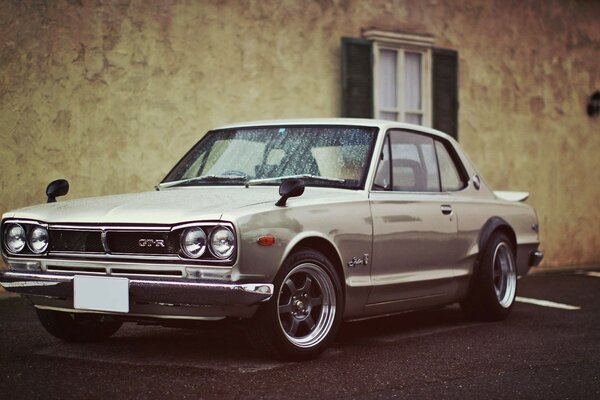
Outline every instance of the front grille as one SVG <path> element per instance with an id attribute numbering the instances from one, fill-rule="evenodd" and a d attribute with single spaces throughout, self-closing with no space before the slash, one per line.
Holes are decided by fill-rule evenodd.
<path id="1" fill-rule="evenodd" d="M 177 254 L 179 250 L 179 234 L 172 232 L 135 232 L 107 231 L 107 246 L 111 253 L 128 254 L 137 254 L 160 255 Z"/>
<path id="2" fill-rule="evenodd" d="M 49 232 L 51 246 L 49 251 L 62 252 L 102 253 L 105 251 L 102 244 L 101 235 L 101 231 L 88 231 L 66 230 L 58 230 L 50 229 Z"/>
<path id="3" fill-rule="evenodd" d="M 124 254 L 157 255 L 177 255 L 179 251 L 179 246 L 180 232 L 162 232 L 107 230 L 105 232 L 105 245 L 103 245 L 102 231 L 98 230 L 90 230 L 56 229 L 50 228 L 49 232 L 51 245 L 50 252 L 61 253 L 101 253 Z"/>

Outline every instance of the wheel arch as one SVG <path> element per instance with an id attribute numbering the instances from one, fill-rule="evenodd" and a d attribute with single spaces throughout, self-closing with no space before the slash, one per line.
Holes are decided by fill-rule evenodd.
<path id="1" fill-rule="evenodd" d="M 346 289 L 344 272 L 340 254 L 334 245 L 328 240 L 322 237 L 314 236 L 301 238 L 297 243 L 294 243 L 286 254 L 286 258 L 300 249 L 307 248 L 315 250 L 320 252 L 331 261 L 339 278 L 342 285 L 344 297 Z"/>
<path id="2" fill-rule="evenodd" d="M 514 290 L 516 290 L 516 235 L 510 224 L 500 217 L 495 216 L 491 218 L 485 223 L 480 231 L 478 252 L 472 275 L 470 281 L 468 290 L 464 298 L 460 302 L 461 306 L 468 316 L 477 320 L 494 321 L 502 320 L 506 318 L 514 302 Z M 496 233 L 503 233 L 508 239 L 513 248 L 515 260 L 514 282 L 511 303 L 505 306 L 499 303 L 504 301 L 499 298 L 495 286 L 493 271 L 493 267 L 495 256 L 495 250 L 491 253 L 487 251 Z M 488 269 L 488 262 L 492 264 Z M 507 284 L 507 292 L 510 285 Z"/>
<path id="3" fill-rule="evenodd" d="M 477 259 L 477 265 L 479 265 L 483 251 L 489 241 L 496 232 L 504 233 L 510 239 L 516 261 L 517 245 L 516 235 L 514 230 L 507 221 L 500 217 L 496 216 L 492 217 L 485 223 L 480 232 L 478 244 L 479 249 Z"/>

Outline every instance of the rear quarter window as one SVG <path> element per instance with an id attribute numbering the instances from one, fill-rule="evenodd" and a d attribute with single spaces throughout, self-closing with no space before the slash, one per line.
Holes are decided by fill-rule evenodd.
<path id="1" fill-rule="evenodd" d="M 465 174 L 461 174 L 461 169 L 458 168 L 446 145 L 437 139 L 435 144 L 440 174 L 441 185 L 442 191 L 457 191 L 465 188 L 467 183 L 463 176 Z"/>

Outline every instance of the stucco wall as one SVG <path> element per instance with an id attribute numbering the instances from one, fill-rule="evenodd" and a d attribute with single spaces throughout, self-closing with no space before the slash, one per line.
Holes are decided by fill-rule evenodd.
<path id="1" fill-rule="evenodd" d="M 63 176 L 71 182 L 70 198 L 150 189 L 208 128 L 224 123 L 255 119 L 297 117 L 327 117 L 340 115 L 340 37 L 359 37 L 362 28 L 379 27 L 434 35 L 437 46 L 457 49 L 460 57 L 460 140 L 493 188 L 531 191 L 530 202 L 539 212 L 546 267 L 600 262 L 600 156 L 600 118 L 590 119 L 585 113 L 586 97 L 600 87 L 600 1 L 336 1 L 60 1 L 5 1 L 0 1 L 0 212 L 45 200 L 44 192 L 47 182 Z"/>

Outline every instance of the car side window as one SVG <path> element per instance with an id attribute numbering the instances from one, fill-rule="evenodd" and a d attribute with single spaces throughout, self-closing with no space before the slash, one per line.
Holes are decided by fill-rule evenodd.
<path id="1" fill-rule="evenodd" d="M 440 192 L 440 187 L 438 166 L 434 141 L 431 137 L 403 131 L 393 131 L 389 133 L 391 150 L 392 178 L 392 191 L 427 192 Z"/>
<path id="2" fill-rule="evenodd" d="M 391 190 L 390 164 L 389 157 L 390 153 L 389 148 L 389 138 L 390 137 L 386 136 L 383 148 L 380 157 L 375 177 L 373 186 L 373 190 Z"/>
<path id="3" fill-rule="evenodd" d="M 441 185 L 442 191 L 457 191 L 463 189 L 466 185 L 466 181 L 462 178 L 460 173 L 446 146 L 440 141 L 436 141 L 435 144 L 440 171 Z"/>

